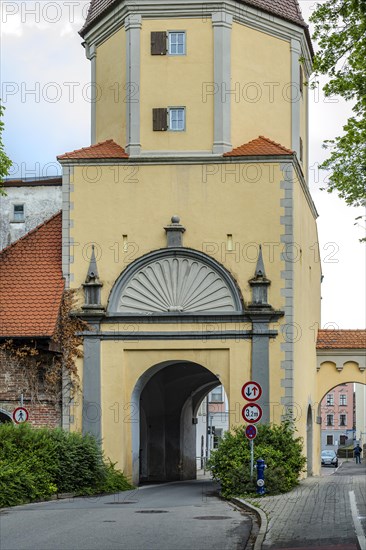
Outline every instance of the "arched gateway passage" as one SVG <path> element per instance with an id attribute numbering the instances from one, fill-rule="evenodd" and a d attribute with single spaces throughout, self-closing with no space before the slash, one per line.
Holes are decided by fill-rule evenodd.
<path id="1" fill-rule="evenodd" d="M 151 368 L 138 380 L 133 393 L 132 400 L 139 412 L 139 422 L 135 425 L 133 435 L 133 478 L 135 483 L 146 481 L 172 481 L 196 478 L 196 415 L 199 405 L 206 394 L 221 383 L 218 377 L 201 365 L 191 362 L 172 361 L 161 363 Z"/>

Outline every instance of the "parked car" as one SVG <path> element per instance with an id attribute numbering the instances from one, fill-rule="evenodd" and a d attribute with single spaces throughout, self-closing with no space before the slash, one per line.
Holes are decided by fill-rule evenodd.
<path id="1" fill-rule="evenodd" d="M 333 450 L 323 450 L 321 454 L 321 465 L 328 465 L 336 467 L 338 467 L 338 458 L 336 452 Z"/>

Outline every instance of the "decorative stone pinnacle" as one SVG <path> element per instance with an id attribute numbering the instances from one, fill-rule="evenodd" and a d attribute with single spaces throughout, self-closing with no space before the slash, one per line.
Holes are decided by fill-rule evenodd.
<path id="1" fill-rule="evenodd" d="M 183 245 L 182 240 L 182 236 L 186 229 L 180 224 L 180 217 L 177 215 L 173 215 L 171 218 L 171 224 L 164 227 L 167 237 L 167 247 L 170 248 L 182 247 Z"/>
<path id="2" fill-rule="evenodd" d="M 93 243 L 92 248 L 92 252 L 90 260 L 89 267 L 85 282 L 88 283 L 97 281 L 99 277 L 98 272 L 95 254 L 95 247 Z"/>
<path id="3" fill-rule="evenodd" d="M 259 251 L 254 277 L 248 281 L 252 289 L 252 302 L 249 307 L 262 308 L 269 308 L 268 299 L 268 287 L 271 283 L 269 279 L 266 278 L 265 268 L 264 265 L 261 245 L 259 245 Z"/>
<path id="4" fill-rule="evenodd" d="M 256 268 L 255 273 L 255 278 L 260 278 L 258 277 L 264 278 L 266 277 L 263 259 L 262 252 L 262 248 L 260 244 L 259 247 L 259 251 Z"/>
<path id="5" fill-rule="evenodd" d="M 92 244 L 92 252 L 91 256 L 88 270 L 85 282 L 83 285 L 84 291 L 84 296 L 85 302 L 83 308 L 85 310 L 101 310 L 101 288 L 103 285 L 99 281 L 99 276 L 98 272 L 96 259 L 95 254 L 95 248 Z"/>

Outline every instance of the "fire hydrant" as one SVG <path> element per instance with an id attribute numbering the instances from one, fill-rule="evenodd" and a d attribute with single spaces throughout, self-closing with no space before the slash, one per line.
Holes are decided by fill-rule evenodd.
<path id="1" fill-rule="evenodd" d="M 262 495 L 266 494 L 265 493 L 265 489 L 264 484 L 265 486 L 264 476 L 264 472 L 266 467 L 265 462 L 265 461 L 261 458 L 257 460 L 256 468 L 257 472 L 257 494 Z"/>

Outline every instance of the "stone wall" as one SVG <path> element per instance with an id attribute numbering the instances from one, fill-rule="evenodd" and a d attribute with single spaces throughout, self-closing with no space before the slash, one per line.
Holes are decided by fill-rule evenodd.
<path id="1" fill-rule="evenodd" d="M 37 383 L 37 388 L 32 389 L 31 385 L 27 379 L 25 368 L 6 351 L 0 349 L 0 411 L 11 414 L 15 408 L 20 406 L 20 397 L 23 393 L 23 406 L 29 411 L 29 424 L 39 427 L 43 426 L 54 427 L 61 426 L 61 405 L 60 386 L 51 392 L 46 390 L 42 374 L 42 367 L 40 367 Z M 44 365 L 53 358 L 51 352 L 44 352 L 37 358 Z"/>

